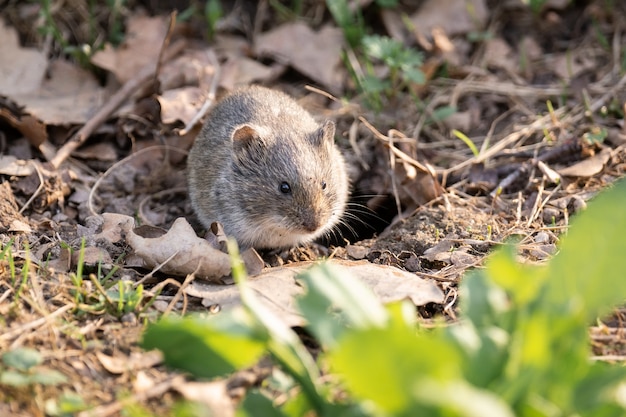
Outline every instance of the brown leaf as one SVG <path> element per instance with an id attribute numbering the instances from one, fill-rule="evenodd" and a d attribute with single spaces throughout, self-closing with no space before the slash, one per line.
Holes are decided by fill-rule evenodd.
<path id="1" fill-rule="evenodd" d="M 0 174 L 14 176 L 28 176 L 32 174 L 35 170 L 33 165 L 27 161 L 19 160 L 15 157 L 11 155 L 0 155 Z"/>
<path id="2" fill-rule="evenodd" d="M 133 78 L 145 65 L 152 63 L 157 64 L 159 54 L 167 28 L 166 18 L 160 17 L 133 16 L 128 19 L 125 41 L 115 50 L 110 44 L 106 45 L 104 50 L 97 52 L 90 61 L 95 65 L 108 70 L 114 74 L 121 84 Z"/>
<path id="3" fill-rule="evenodd" d="M 15 95 L 11 97 L 18 103 L 25 106 L 26 111 L 49 125 L 83 124 L 104 104 L 105 95 L 104 90 L 99 86 L 98 82 L 91 73 L 69 62 L 59 60 L 50 62 L 49 75 L 37 90 L 28 93 Z"/>
<path id="4" fill-rule="evenodd" d="M 429 35 L 435 26 L 443 29 L 448 36 L 460 35 L 465 34 L 471 31 L 483 29 L 487 21 L 489 14 L 484 0 L 470 0 L 466 1 L 452 0 L 426 0 L 421 6 L 417 12 L 411 16 L 411 20 L 416 30 L 420 31 L 424 35 Z"/>
<path id="5" fill-rule="evenodd" d="M 202 106 L 205 100 L 205 92 L 201 89 L 197 87 L 185 87 L 183 88 L 173 89 L 166 91 L 161 95 L 156 97 L 161 107 L 161 119 L 163 123 L 170 124 L 181 120 L 185 125 L 192 120 Z"/>
<path id="6" fill-rule="evenodd" d="M 180 379 L 173 384 L 173 388 L 181 394 L 186 400 L 202 403 L 208 407 L 208 411 L 207 415 L 226 417 L 231 417 L 235 415 L 235 407 L 228 392 L 227 380 L 221 380 L 206 382 L 191 382 Z"/>
<path id="7" fill-rule="evenodd" d="M 591 157 L 581 161 L 571 166 L 557 170 L 558 173 L 563 176 L 578 177 L 591 177 L 602 171 L 610 158 L 611 152 L 611 148 L 605 148 L 600 152 Z"/>
<path id="8" fill-rule="evenodd" d="M 279 61 L 290 65 L 303 74 L 335 93 L 343 92 L 344 72 L 341 66 L 341 53 L 343 42 L 343 37 L 340 29 L 328 26 L 323 27 L 319 32 L 315 32 L 306 24 L 302 22 L 295 22 L 281 25 L 277 28 L 262 34 L 256 39 L 254 48 L 257 55 L 269 55 Z"/>
<path id="9" fill-rule="evenodd" d="M 48 137 L 45 124 L 41 122 L 36 118 L 27 114 L 17 114 L 13 112 L 8 108 L 0 108 L 0 118 L 5 120 L 22 134 L 29 142 L 33 147 L 39 147 Z"/>
<path id="10" fill-rule="evenodd" d="M 409 298 L 416 305 L 420 306 L 430 302 L 441 303 L 444 295 L 434 282 L 423 279 L 411 273 L 390 266 L 374 264 L 367 261 L 349 261 L 334 259 L 326 262 L 344 273 L 352 275 L 370 288 L 383 303 L 387 303 Z M 316 262 L 301 262 L 284 266 L 266 269 L 260 274 L 250 279 L 249 285 L 256 293 L 262 303 L 288 326 L 299 326 L 305 324 L 303 319 L 294 309 L 295 297 L 303 293 L 303 289 L 296 281 L 295 277 L 314 265 Z M 207 306 L 217 304 L 223 309 L 233 308 L 241 304 L 240 296 L 237 287 L 202 283 L 195 281 L 184 290 L 188 295 L 204 298 L 203 305 Z"/>
<path id="11" fill-rule="evenodd" d="M 29 93 L 38 89 L 44 78 L 47 66 L 47 59 L 44 53 L 33 48 L 20 48 L 17 32 L 12 28 L 5 26 L 4 21 L 0 18 L 0 57 L 4 57 L 0 61 L 0 95 L 10 96 Z"/>
<path id="12" fill-rule="evenodd" d="M 155 351 L 141 352 L 132 352 L 129 357 L 124 355 L 114 356 L 110 356 L 98 351 L 95 352 L 97 358 L 103 367 L 109 372 L 113 374 L 122 374 L 126 372 L 151 368 L 161 363 L 163 359 L 162 352 L 154 350 Z"/>
<path id="13" fill-rule="evenodd" d="M 271 66 L 267 66 L 255 60 L 242 56 L 231 55 L 222 66 L 222 76 L 220 80 L 220 86 L 228 90 L 232 90 L 238 86 L 247 85 L 254 82 L 268 82 L 275 79 L 285 71 L 286 66 L 277 62 Z"/>

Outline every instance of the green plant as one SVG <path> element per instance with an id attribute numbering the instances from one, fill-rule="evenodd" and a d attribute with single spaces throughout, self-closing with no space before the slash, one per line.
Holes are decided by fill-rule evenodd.
<path id="1" fill-rule="evenodd" d="M 87 13 L 78 13 L 80 19 L 86 19 L 85 23 L 80 21 L 64 22 L 59 20 L 58 15 L 72 15 L 74 11 L 69 7 L 55 4 L 50 0 L 35 0 L 39 5 L 41 25 L 38 29 L 42 35 L 51 37 L 63 53 L 73 57 L 79 64 L 85 67 L 89 67 L 91 55 L 104 46 L 103 38 L 115 45 L 119 44 L 124 40 L 123 23 L 123 12 L 126 2 L 122 0 L 107 0 L 105 9 L 97 1 L 90 0 L 87 5 Z M 68 26 L 72 26 L 72 32 L 76 32 L 77 23 L 89 27 L 84 33 L 77 35 L 78 39 L 73 43 L 64 34 Z M 100 9 L 108 14 L 106 21 L 106 37 L 102 36 L 104 31 L 97 22 L 97 16 L 101 13 Z"/>
<path id="2" fill-rule="evenodd" d="M 207 22 L 208 30 L 208 38 L 211 39 L 214 37 L 216 31 L 217 23 L 223 16 L 223 9 L 220 0 L 208 0 L 206 3 L 204 13 Z"/>
<path id="3" fill-rule="evenodd" d="M 40 353 L 33 349 L 27 348 L 18 348 L 4 353 L 1 358 L 4 366 L 0 368 L 0 385 L 3 385 L 18 388 L 36 384 L 51 385 L 57 385 L 67 381 L 66 377 L 58 371 L 49 369 L 41 365 L 43 362 L 43 358 Z"/>
<path id="4" fill-rule="evenodd" d="M 369 35 L 363 17 L 360 7 L 349 7 L 347 0 L 327 0 L 326 4 L 334 20 L 342 30 L 350 50 L 354 52 L 355 61 L 348 59 L 344 55 L 344 61 L 349 73 L 361 92 L 365 94 L 367 103 L 374 109 L 379 110 L 384 106 L 380 95 L 390 98 L 397 96 L 398 92 L 407 90 L 412 84 L 425 84 L 425 76 L 421 69 L 423 62 L 422 54 L 414 48 L 408 47 L 401 42 L 387 36 Z M 381 64 L 389 74 L 382 78 L 374 68 L 376 64 Z M 379 7 L 392 7 L 396 1 L 380 1 L 376 2 Z M 410 22 L 405 18 L 405 23 Z"/>
<path id="5" fill-rule="evenodd" d="M 108 313 L 118 317 L 131 312 L 142 314 L 153 303 L 155 299 L 148 299 L 143 292 L 143 284 L 135 285 L 129 281 L 123 280 L 111 280 L 118 268 L 116 264 L 105 276 L 102 269 L 102 262 L 98 262 L 95 273 L 87 274 L 92 286 L 85 285 L 85 242 L 83 238 L 79 250 L 76 271 L 69 274 L 73 287 L 71 291 L 76 305 L 76 314 L 82 314 L 86 313 L 97 314 Z"/>
<path id="6" fill-rule="evenodd" d="M 323 264 L 301 275 L 299 279 L 307 293 L 297 301 L 297 309 L 308 322 L 307 328 L 321 344 L 323 351 L 315 361 L 291 329 L 287 328 L 259 303 L 241 271 L 241 261 L 235 256 L 233 273 L 241 291 L 243 307 L 209 319 L 168 317 L 148 327 L 143 340 L 144 347 L 162 349 L 168 364 L 205 378 L 217 377 L 254 364 L 263 354 L 269 354 L 300 390 L 285 389 L 285 400 L 275 405 L 263 388 L 250 392 L 242 403 L 238 415 L 297 416 L 304 415 L 335 416 L 552 416 L 621 416 L 626 414 L 626 401 L 622 393 L 626 382 L 626 368 L 590 361 L 587 326 L 626 298 L 626 259 L 623 255 L 623 238 L 626 234 L 626 217 L 622 214 L 626 202 L 626 180 L 591 202 L 587 211 L 576 218 L 557 255 L 547 264 L 540 266 L 521 265 L 516 262 L 514 246 L 510 246 L 494 254 L 483 269 L 473 270 L 460 285 L 462 319 L 457 323 L 422 330 L 414 321 L 414 307 L 405 301 L 383 307 L 367 289 L 347 274 Z M 321 380 L 321 369 L 329 375 Z"/>

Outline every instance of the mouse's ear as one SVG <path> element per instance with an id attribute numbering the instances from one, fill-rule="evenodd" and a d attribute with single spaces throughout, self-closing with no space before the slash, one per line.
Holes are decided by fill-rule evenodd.
<path id="1" fill-rule="evenodd" d="M 245 125 L 240 125 L 235 128 L 231 136 L 234 150 L 237 152 L 249 149 L 256 146 L 262 145 L 263 143 L 259 129 L 252 125 L 244 124 Z"/>
<path id="2" fill-rule="evenodd" d="M 335 130 L 336 130 L 334 122 L 330 120 L 326 120 L 322 126 L 318 128 L 313 137 L 314 144 L 318 146 L 331 145 L 334 143 Z"/>

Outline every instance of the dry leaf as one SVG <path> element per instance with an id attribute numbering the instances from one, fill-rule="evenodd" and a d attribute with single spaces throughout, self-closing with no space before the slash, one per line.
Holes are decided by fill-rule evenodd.
<path id="1" fill-rule="evenodd" d="M 557 170 L 558 173 L 563 176 L 578 177 L 591 177 L 602 171 L 610 158 L 611 152 L 611 148 L 605 148 L 600 152 L 591 157 L 581 161 L 571 166 Z"/>
<path id="2" fill-rule="evenodd" d="M 159 54 L 167 29 L 167 23 L 165 18 L 161 17 L 131 16 L 127 22 L 125 40 L 116 50 L 108 43 L 103 50 L 98 52 L 92 57 L 91 62 L 95 65 L 108 70 L 114 74 L 120 83 L 124 83 L 134 77 L 146 65 L 152 63 L 156 66 Z"/>
<path id="3" fill-rule="evenodd" d="M 242 86 L 250 84 L 254 82 L 262 82 L 266 83 L 275 79 L 285 71 L 286 66 L 277 62 L 271 66 L 267 66 L 257 61 L 244 56 L 230 55 L 222 67 L 222 76 L 220 80 L 220 86 L 228 90 L 232 90 L 238 86 Z"/>
<path id="4" fill-rule="evenodd" d="M 211 416 L 230 417 L 235 416 L 235 409 L 234 404 L 228 392 L 227 380 L 221 380 L 206 382 L 192 382 L 181 379 L 175 381 L 172 387 L 182 395 L 185 399 L 196 402 L 200 402 L 208 407 L 209 411 L 207 415 Z"/>
<path id="5" fill-rule="evenodd" d="M 160 364 L 163 360 L 163 356 L 161 352 L 156 350 L 145 352 L 131 352 L 130 356 L 110 356 L 96 350 L 96 357 L 105 369 L 112 374 L 122 374 L 126 372 L 152 368 L 156 365 Z"/>
<path id="6" fill-rule="evenodd" d="M 163 272 L 182 276 L 194 273 L 197 277 L 212 280 L 218 279 L 230 275 L 230 260 L 229 255 L 215 249 L 205 240 L 198 237 L 193 229 L 184 218 L 178 218 L 173 224 L 170 230 L 162 236 L 157 238 L 145 238 L 139 235 L 125 223 L 126 241 L 133 250 L 135 255 L 143 261 L 143 267 L 151 269 L 163 264 L 161 268 Z"/>
<path id="7" fill-rule="evenodd" d="M 156 98 L 161 106 L 161 119 L 163 123 L 170 124 L 180 120 L 186 125 L 191 121 L 201 108 L 205 100 L 205 92 L 198 87 L 187 87 L 168 90 Z"/>
<path id="8" fill-rule="evenodd" d="M 5 120 L 25 137 L 33 147 L 39 147 L 48 137 L 45 124 L 40 121 L 36 118 L 27 114 L 15 113 L 8 108 L 0 108 L 0 118 Z"/>
<path id="9" fill-rule="evenodd" d="M 14 176 L 28 176 L 32 174 L 35 170 L 33 165 L 27 161 L 19 160 L 15 157 L 11 155 L 0 155 L 0 174 Z"/>
<path id="10" fill-rule="evenodd" d="M 69 62 L 58 60 L 50 62 L 49 71 L 49 77 L 44 80 L 36 91 L 12 96 L 13 100 L 21 105 L 25 106 L 25 111 L 42 120 L 45 124 L 51 125 L 83 124 L 104 104 L 105 92 L 91 73 Z"/>
<path id="11" fill-rule="evenodd" d="M 408 298 L 416 305 L 420 306 L 431 302 L 438 303 L 443 302 L 443 294 L 433 281 L 423 279 L 411 273 L 390 266 L 374 264 L 367 261 L 347 261 L 334 259 L 327 262 L 332 266 L 358 279 L 371 289 L 383 303 L 387 303 Z M 303 293 L 303 289 L 296 281 L 295 277 L 314 265 L 316 262 L 301 262 L 285 266 L 266 269 L 260 274 L 250 279 L 249 284 L 261 302 L 288 326 L 300 326 L 305 324 L 303 318 L 295 310 L 295 297 Z M 194 281 L 184 290 L 188 295 L 203 298 L 203 306 L 218 305 L 223 309 L 229 309 L 241 304 L 239 292 L 236 286 L 213 285 Z"/>
<path id="12" fill-rule="evenodd" d="M 280 62 L 288 64 L 297 70 L 336 94 L 343 92 L 344 71 L 341 65 L 341 53 L 343 42 L 343 36 L 339 28 L 327 26 L 323 27 L 319 32 L 314 32 L 305 22 L 295 22 L 282 25 L 257 37 L 255 44 L 255 53 L 262 56 L 267 55 L 271 56 Z"/>
<path id="13" fill-rule="evenodd" d="M 13 28 L 7 27 L 2 19 L 0 19 L 0 57 L 4 57 L 0 61 L 0 95 L 10 96 L 29 93 L 38 89 L 44 77 L 47 66 L 46 54 L 33 48 L 24 48 L 20 47 L 17 33 Z"/>
<path id="14" fill-rule="evenodd" d="M 425 36 L 429 34 L 436 27 L 443 29 L 448 36 L 460 35 L 465 34 L 471 31 L 483 29 L 487 21 L 489 14 L 484 0 L 468 0 L 464 1 L 454 0 L 426 0 L 421 6 L 417 12 L 411 16 L 411 20 L 416 30 L 420 32 Z"/>

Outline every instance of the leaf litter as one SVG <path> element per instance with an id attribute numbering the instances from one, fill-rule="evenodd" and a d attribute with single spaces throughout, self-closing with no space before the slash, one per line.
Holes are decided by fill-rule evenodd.
<path id="1" fill-rule="evenodd" d="M 133 401 L 163 414 L 179 394 L 189 398 L 210 397 L 216 414 L 229 415 L 238 392 L 268 374 L 265 366 L 205 386 L 197 385 L 156 365 L 160 359 L 136 346 L 143 326 L 137 318 L 152 318 L 161 313 L 200 311 L 210 315 L 238 304 L 238 293 L 227 278 L 228 256 L 201 237 L 185 196 L 184 157 L 199 127 L 186 128 L 204 103 L 239 85 L 258 81 L 293 94 L 313 113 L 337 121 L 339 143 L 348 159 L 353 187 L 359 198 L 351 215 L 360 218 L 341 233 L 351 244 L 338 241 L 262 255 L 265 262 L 249 268 L 254 272 L 264 269 L 251 281 L 266 302 L 292 325 L 303 324 L 289 310 L 295 294 L 302 292 L 293 275 L 323 254 L 352 271 L 365 270 L 371 287 L 381 299 L 412 298 L 423 321 L 438 315 L 456 319 L 456 284 L 468 268 L 479 267 L 491 249 L 513 238 L 519 242 L 519 257 L 526 262 L 541 262 L 555 253 L 560 235 L 587 200 L 625 174 L 626 166 L 626 84 L 621 59 L 624 33 L 599 1 L 585 6 L 550 0 L 538 14 L 518 5 L 475 0 L 468 3 L 432 1 L 385 10 L 363 1 L 368 13 L 380 16 L 381 29 L 406 46 L 423 50 L 427 84 L 410 86 L 411 94 L 380 95 L 385 103 L 378 115 L 370 110 L 345 69 L 346 62 L 365 72 L 332 19 L 320 17 L 313 8 L 299 20 L 285 22 L 270 10 L 231 10 L 212 41 L 203 41 L 192 23 L 181 22 L 168 34 L 166 15 L 127 10 L 125 39 L 121 44 L 107 43 L 90 60 L 99 70 L 82 68 L 64 52 L 46 50 L 33 22 L 22 21 L 33 13 L 16 3 L 0 23 L 2 55 L 16 58 L 0 61 L 0 120 L 1 172 L 0 239 L 3 249 L 11 243 L 11 259 L 29 279 L 18 297 L 15 274 L 6 257 L 0 263 L 0 312 L 4 319 L 0 336 L 0 351 L 26 345 L 42 351 L 45 366 L 71 378 L 71 386 L 96 415 L 115 415 Z M 598 360 L 625 360 L 622 309 L 590 330 Z M 42 387 L 33 398 L 17 390 L 0 394 L 0 414 L 43 414 L 35 405 L 64 396 L 69 385 Z M 114 308 L 110 291 L 143 290 L 143 295 L 131 312 Z M 80 29 L 71 32 L 77 45 L 90 43 Z M 79 265 L 86 269 L 80 287 L 71 276 Z M 469 138 L 477 153 L 451 133 L 454 128 Z M 162 231 L 147 236 L 148 227 L 136 228 L 136 221 Z M 105 281 L 116 286 L 98 289 L 98 281 Z M 119 399 L 120 390 L 130 394 L 129 400 Z M 308 82 L 320 88 L 304 90 Z M 616 4 L 616 17 L 625 10 Z"/>

